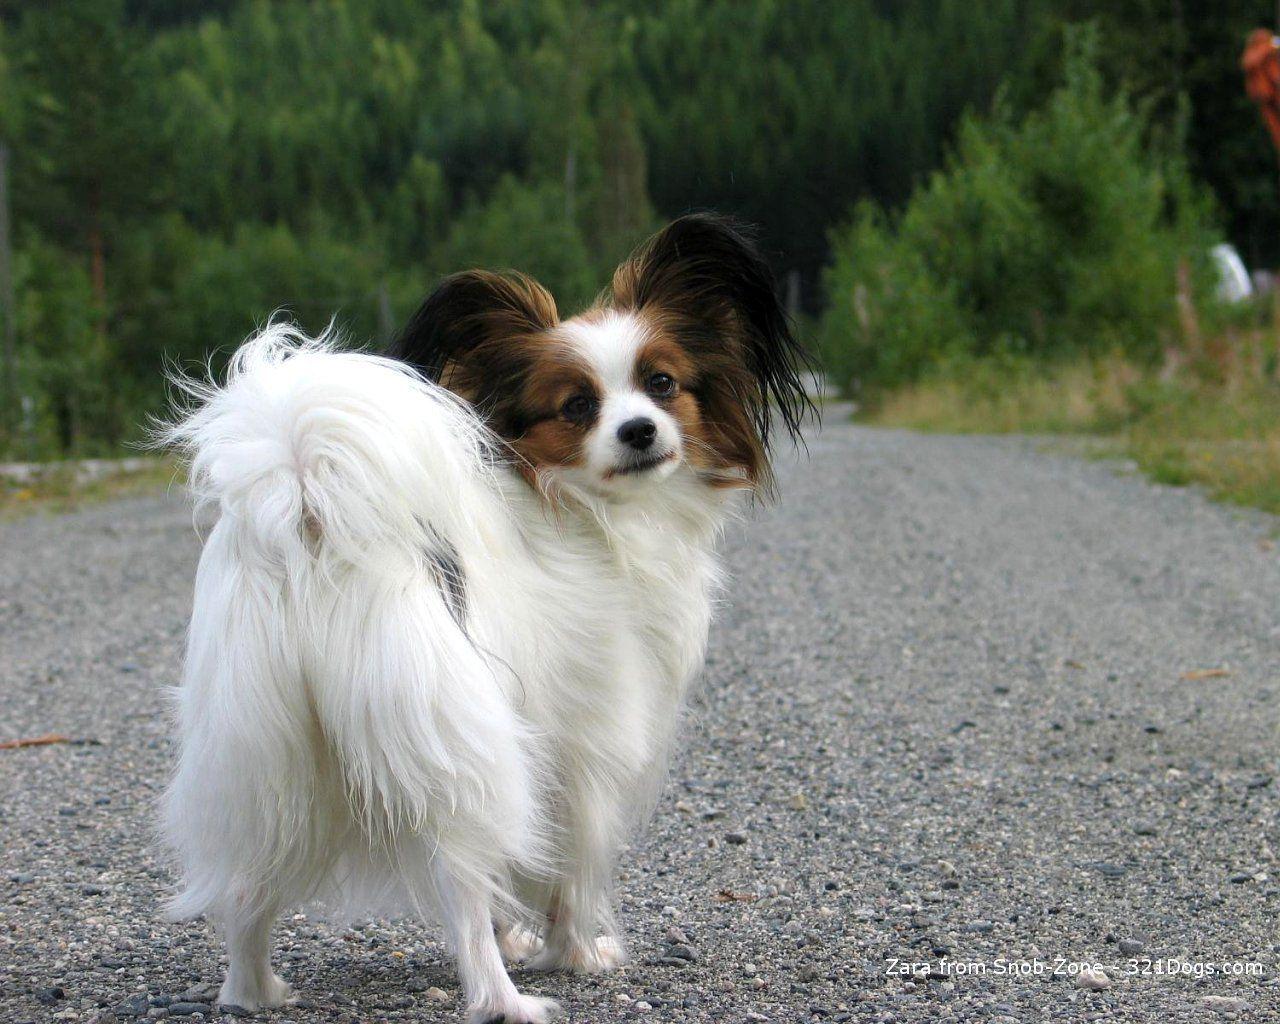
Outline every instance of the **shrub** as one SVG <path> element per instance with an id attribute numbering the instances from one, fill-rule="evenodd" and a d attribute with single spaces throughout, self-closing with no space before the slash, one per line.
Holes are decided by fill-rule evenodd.
<path id="1" fill-rule="evenodd" d="M 1177 326 L 1176 294 L 1179 261 L 1191 262 L 1193 282 L 1207 282 L 1207 249 L 1211 236 L 1206 203 L 1180 164 L 1149 147 L 1146 118 L 1123 94 L 1107 96 L 1094 63 L 1092 37 L 1086 32 L 1072 37 L 1062 82 L 1039 108 L 1018 121 L 1001 101 L 988 119 L 965 118 L 953 154 L 895 217 L 864 203 L 832 237 L 833 259 L 825 278 L 829 304 L 818 335 L 830 371 L 842 385 L 855 378 L 886 387 L 912 380 L 947 357 L 1009 352 L 1048 357 L 1121 351 L 1137 359 L 1154 358 Z"/>

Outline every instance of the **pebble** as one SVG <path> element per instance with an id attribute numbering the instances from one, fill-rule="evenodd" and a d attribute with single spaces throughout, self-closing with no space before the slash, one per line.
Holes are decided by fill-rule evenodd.
<path id="1" fill-rule="evenodd" d="M 748 841 L 748 837 L 746 833 L 737 831 L 724 833 L 724 841 L 731 845 L 745 845 Z"/>
<path id="2" fill-rule="evenodd" d="M 447 1003 L 452 1002 L 452 996 L 444 990 L 435 986 L 430 986 L 423 994 L 426 999 L 432 1002 L 439 1003 Z"/>
<path id="3" fill-rule="evenodd" d="M 203 1002 L 178 1001 L 172 1003 L 167 1007 L 171 1016 L 189 1016 L 196 1013 L 206 1014 L 210 1012 L 211 1008 L 210 1004 Z"/>
<path id="4" fill-rule="evenodd" d="M 1220 1013 L 1242 1012 L 1250 1009 L 1250 1004 L 1246 999 L 1239 997 L 1216 995 L 1209 995 L 1201 998 L 1200 1002 L 1202 1006 Z"/>
<path id="5" fill-rule="evenodd" d="M 1102 971 L 1090 967 L 1082 969 L 1076 976 L 1075 983 L 1077 987 L 1091 991 L 1103 991 L 1112 987 L 1112 980 Z"/>
<path id="6" fill-rule="evenodd" d="M 117 1013 L 124 1015 L 139 1016 L 146 1013 L 150 1005 L 147 995 L 143 993 L 128 997 L 116 1005 Z"/>
<path id="7" fill-rule="evenodd" d="M 1141 941 L 1130 938 L 1123 938 L 1119 940 L 1118 947 L 1122 954 L 1133 955 L 1141 953 L 1144 949 L 1144 945 Z"/>

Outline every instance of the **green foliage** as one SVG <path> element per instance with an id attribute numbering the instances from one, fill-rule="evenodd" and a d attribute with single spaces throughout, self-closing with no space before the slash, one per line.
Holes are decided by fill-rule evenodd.
<path id="1" fill-rule="evenodd" d="M 987 118 L 966 117 L 954 152 L 896 217 L 865 205 L 832 237 L 833 261 L 827 275 L 829 305 L 821 325 L 822 349 L 839 378 L 890 386 L 914 379 L 943 359 L 1012 351 L 1046 358 L 1119 350 L 1139 359 L 1155 357 L 1177 324 L 1175 298 L 1180 261 L 1200 271 L 1211 236 L 1207 206 L 1178 162 L 1149 146 L 1147 120 L 1124 93 L 1108 95 L 1096 67 L 1091 34 L 1075 38 L 1062 82 L 1037 109 L 1019 119 L 1003 104 Z"/>
<path id="2" fill-rule="evenodd" d="M 472 204 L 459 215 L 437 260 L 441 273 L 466 266 L 517 267 L 545 284 L 567 310 L 586 303 L 603 282 L 592 265 L 590 253 L 578 227 L 567 211 L 564 190 L 555 182 L 531 188 L 520 184 L 515 178 L 503 178 L 486 202 Z"/>
<path id="3" fill-rule="evenodd" d="M 588 299 L 632 245 L 664 218 L 707 206 L 756 222 L 780 273 L 799 272 L 802 314 L 820 313 L 819 275 L 829 259 L 837 313 L 827 320 L 828 355 L 839 374 L 907 378 L 938 352 L 1051 348 L 1068 333 L 1153 345 L 1168 316 L 1164 284 L 1136 310 L 1134 294 L 1165 273 L 1165 256 L 1145 258 L 1141 236 L 1155 203 L 1194 226 L 1200 219 L 1186 174 L 1167 161 L 1157 169 L 1120 114 L 1149 126 L 1222 193 L 1236 237 L 1280 238 L 1273 157 L 1240 86 L 1236 64 L 1242 32 L 1271 11 L 1135 0 L 991 0 L 786 0 L 444 0 L 68 0 L 53 4 L 0 4 L 0 137 L 10 144 L 19 293 L 18 340 L 26 427 L 1 445 L 25 455 L 106 450 L 132 438 L 159 401 L 162 356 L 192 359 L 230 346 L 279 307 L 316 329 L 334 312 L 356 340 L 379 339 L 408 314 L 439 275 L 476 263 L 523 268 L 546 278 L 567 310 Z M 1107 100 L 1021 122 L 1061 73 L 1063 24 L 1097 16 L 1104 21 L 1098 50 L 1102 77 L 1143 97 L 1142 117 Z M 1109 193 L 1071 191 L 1084 176 L 1118 171 L 1125 144 L 1141 166 Z M 1109 260 L 1090 258 L 1109 217 L 1129 210 Z M 1000 89 L 1007 98 L 996 118 L 957 131 L 965 111 L 986 112 Z M 1076 202 L 1097 232 L 1063 229 Z M 1068 273 L 1046 273 L 1045 252 L 1063 249 Z M 1076 148 L 1045 135 L 1066 124 Z M 830 225 L 856 208 L 852 222 L 832 233 Z M 927 176 L 955 152 L 942 180 Z"/>

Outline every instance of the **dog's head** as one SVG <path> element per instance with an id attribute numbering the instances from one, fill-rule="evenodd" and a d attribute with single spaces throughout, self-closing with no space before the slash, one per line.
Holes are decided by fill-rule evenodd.
<path id="1" fill-rule="evenodd" d="M 679 218 L 644 244 L 616 270 L 611 286 L 589 310 L 561 321 L 553 297 L 538 283 L 520 274 L 471 271 L 449 277 L 426 299 L 395 343 L 391 353 L 472 403 L 516 454 L 527 479 L 541 489 L 560 481 L 603 497 L 622 497 L 656 485 L 684 467 L 711 486 L 771 491 L 770 446 L 776 420 L 793 439 L 809 404 L 799 375 L 807 363 L 778 298 L 772 271 L 756 247 L 733 221 L 706 213 Z"/>

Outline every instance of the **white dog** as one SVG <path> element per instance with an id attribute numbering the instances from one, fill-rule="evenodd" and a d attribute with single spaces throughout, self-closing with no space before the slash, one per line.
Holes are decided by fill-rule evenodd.
<path id="1" fill-rule="evenodd" d="M 685 697 L 702 661 L 719 570 L 712 547 L 735 490 L 770 491 L 769 428 L 775 416 L 794 437 L 807 403 L 797 376 L 803 363 L 764 260 L 732 222 L 708 214 L 678 219 L 622 265 L 596 307 L 562 322 L 546 290 L 522 276 L 470 272 L 447 279 L 416 313 L 389 358 L 340 351 L 281 325 L 270 326 L 236 352 L 224 385 L 178 381 L 192 399 L 163 437 L 189 455 L 196 499 L 217 515 L 199 565 L 184 681 L 177 698 L 182 753 L 164 803 L 163 832 L 176 851 L 184 881 L 170 908 L 175 918 L 207 914 L 224 927 L 231 965 L 219 1000 L 251 1009 L 287 1003 L 292 990 L 270 967 L 269 930 L 281 909 L 317 898 L 435 912 L 444 923 L 473 1021 L 543 1022 L 556 1004 L 517 992 L 503 964 L 523 952 L 535 968 L 596 972 L 620 963 L 624 947 L 611 916 L 611 878 L 621 842 L 655 800 Z"/>

